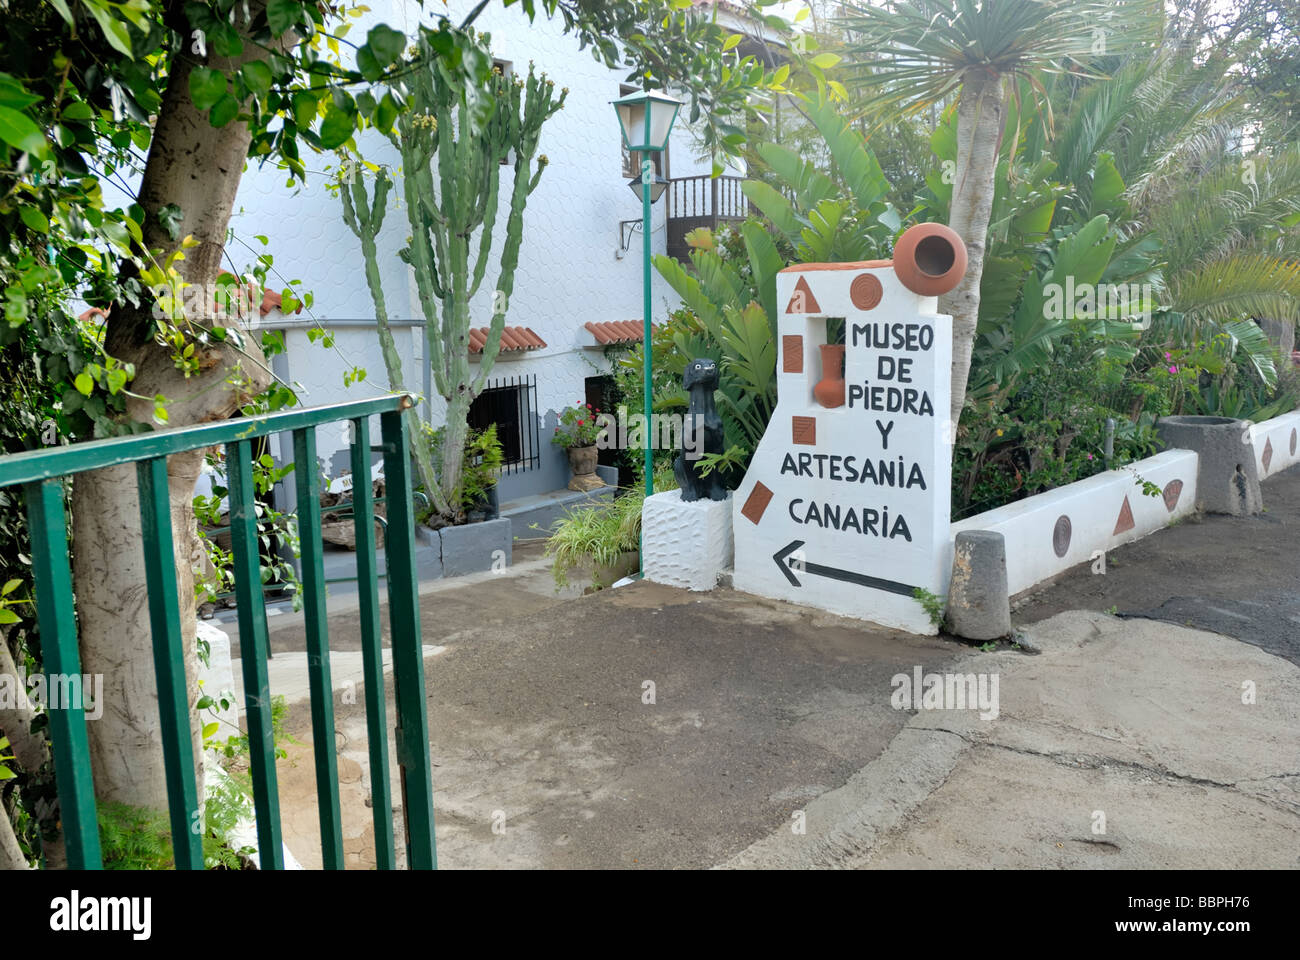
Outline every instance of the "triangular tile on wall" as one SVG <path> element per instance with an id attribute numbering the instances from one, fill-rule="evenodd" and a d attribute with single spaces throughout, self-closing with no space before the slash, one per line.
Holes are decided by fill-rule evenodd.
<path id="1" fill-rule="evenodd" d="M 1135 522 L 1128 496 L 1126 494 L 1112 535 L 1117 535 L 1135 528 Z"/>
<path id="2" fill-rule="evenodd" d="M 789 303 L 786 308 L 786 313 L 802 313 L 806 314 L 821 313 L 821 308 L 811 290 L 806 278 L 801 276 L 798 280 Z"/>

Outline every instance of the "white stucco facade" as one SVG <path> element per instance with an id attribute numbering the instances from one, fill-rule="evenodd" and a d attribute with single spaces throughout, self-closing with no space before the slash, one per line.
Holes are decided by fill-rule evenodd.
<path id="1" fill-rule="evenodd" d="M 581 347 L 587 322 L 642 320 L 642 236 L 638 230 L 620 259 L 620 221 L 640 219 L 641 207 L 623 175 L 620 131 L 611 101 L 619 97 L 625 72 L 608 69 L 563 32 L 563 25 L 540 16 L 532 25 L 518 8 L 491 4 L 480 16 L 476 26 L 490 34 L 493 56 L 525 75 L 531 62 L 569 92 L 566 106 L 545 124 L 539 149 L 550 161 L 525 211 L 522 249 L 506 324 L 531 328 L 548 346 L 522 354 L 502 354 L 490 378 L 537 375 L 538 414 L 583 401 L 585 378 L 610 372 L 604 352 Z M 326 188 L 338 160 L 332 155 L 307 155 L 308 183 L 289 188 L 284 171 L 249 164 L 242 181 L 231 226 L 230 258 L 241 271 L 265 251 L 275 258 L 268 285 L 276 290 L 296 279 L 314 297 L 311 309 L 287 319 L 274 312 L 265 321 L 286 328 L 287 357 L 277 363 L 277 373 L 297 387 L 301 404 L 311 406 L 386 393 L 389 385 L 372 323 L 376 312 L 365 280 L 360 242 L 344 223 L 340 199 Z M 423 320 L 409 268 L 397 256 L 410 233 L 399 184 L 393 188 L 378 245 L 387 308 L 403 355 L 407 389 L 424 392 L 422 330 L 410 324 Z M 351 31 L 358 42 L 372 24 L 384 22 L 413 34 L 421 8 L 401 0 L 378 0 Z M 674 178 L 710 172 L 708 162 L 699 160 L 683 116 L 672 137 L 667 173 Z M 398 153 L 381 135 L 366 135 L 358 144 L 365 158 L 401 173 Z M 473 308 L 472 326 L 488 326 L 498 260 L 494 258 Z M 666 251 L 666 201 L 662 200 L 653 209 L 652 252 Z M 342 429 L 319 433 L 320 456 L 328 464 L 345 446 Z M 655 273 L 652 290 L 655 315 L 660 318 L 678 299 Z M 512 170 L 504 167 L 496 246 L 503 238 Z M 333 347 L 310 342 L 307 331 L 314 326 L 333 333 Z M 343 375 L 357 366 L 366 369 L 366 379 L 345 388 Z M 451 0 L 448 11 L 458 20 L 473 6 L 465 0 Z M 432 397 L 432 421 L 442 423 L 443 403 Z M 426 5 L 423 21 L 431 23 L 442 4 Z"/>

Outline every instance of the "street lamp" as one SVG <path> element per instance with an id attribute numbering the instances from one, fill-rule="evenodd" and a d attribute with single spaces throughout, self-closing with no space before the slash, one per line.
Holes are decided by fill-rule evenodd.
<path id="1" fill-rule="evenodd" d="M 653 163 L 648 154 L 663 151 L 667 146 L 672 126 L 683 102 L 659 92 L 641 91 L 613 101 L 620 123 L 624 144 L 628 150 L 642 154 L 640 191 L 643 207 L 643 297 L 644 316 L 643 339 L 644 376 L 644 464 L 646 497 L 653 495 L 652 452 L 649 440 L 652 418 L 651 389 L 652 385 L 651 302 L 651 205 L 663 192 L 666 181 L 656 182 Z"/>
<path id="2" fill-rule="evenodd" d="M 668 184 L 668 180 L 661 176 L 655 175 L 651 184 L 651 204 L 657 203 Z M 641 176 L 631 178 L 628 182 L 629 187 L 638 199 L 642 199 L 643 185 L 643 180 Z"/>

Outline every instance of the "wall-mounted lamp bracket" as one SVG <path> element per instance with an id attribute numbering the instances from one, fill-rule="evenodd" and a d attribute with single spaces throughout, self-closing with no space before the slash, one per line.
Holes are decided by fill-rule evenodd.
<path id="1" fill-rule="evenodd" d="M 620 252 L 625 253 L 629 250 L 632 237 L 635 233 L 642 232 L 643 228 L 643 220 L 639 218 L 634 220 L 625 220 L 619 222 L 620 235 Z"/>

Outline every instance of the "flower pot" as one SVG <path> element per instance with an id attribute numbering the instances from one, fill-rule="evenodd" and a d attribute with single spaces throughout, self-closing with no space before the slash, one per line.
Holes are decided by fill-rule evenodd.
<path id="1" fill-rule="evenodd" d="M 845 399 L 844 361 L 845 348 L 844 344 L 826 344 L 820 346 L 823 378 L 814 386 L 814 396 L 821 405 L 828 408 L 843 406 Z"/>
<path id="2" fill-rule="evenodd" d="M 583 591 L 585 595 L 611 586 L 616 582 L 637 572 L 640 568 L 640 553 L 636 550 L 622 552 L 615 561 L 608 565 L 597 565 L 591 570 L 592 584 Z"/>
<path id="3" fill-rule="evenodd" d="M 567 453 L 572 474 L 568 489 L 583 492 L 594 490 L 605 485 L 596 473 L 598 454 L 598 448 L 594 445 L 568 447 Z"/>
<path id="4" fill-rule="evenodd" d="M 497 519 L 499 515 L 499 499 L 497 486 L 494 484 L 481 499 L 467 507 L 466 514 L 469 522 L 480 522 Z"/>

